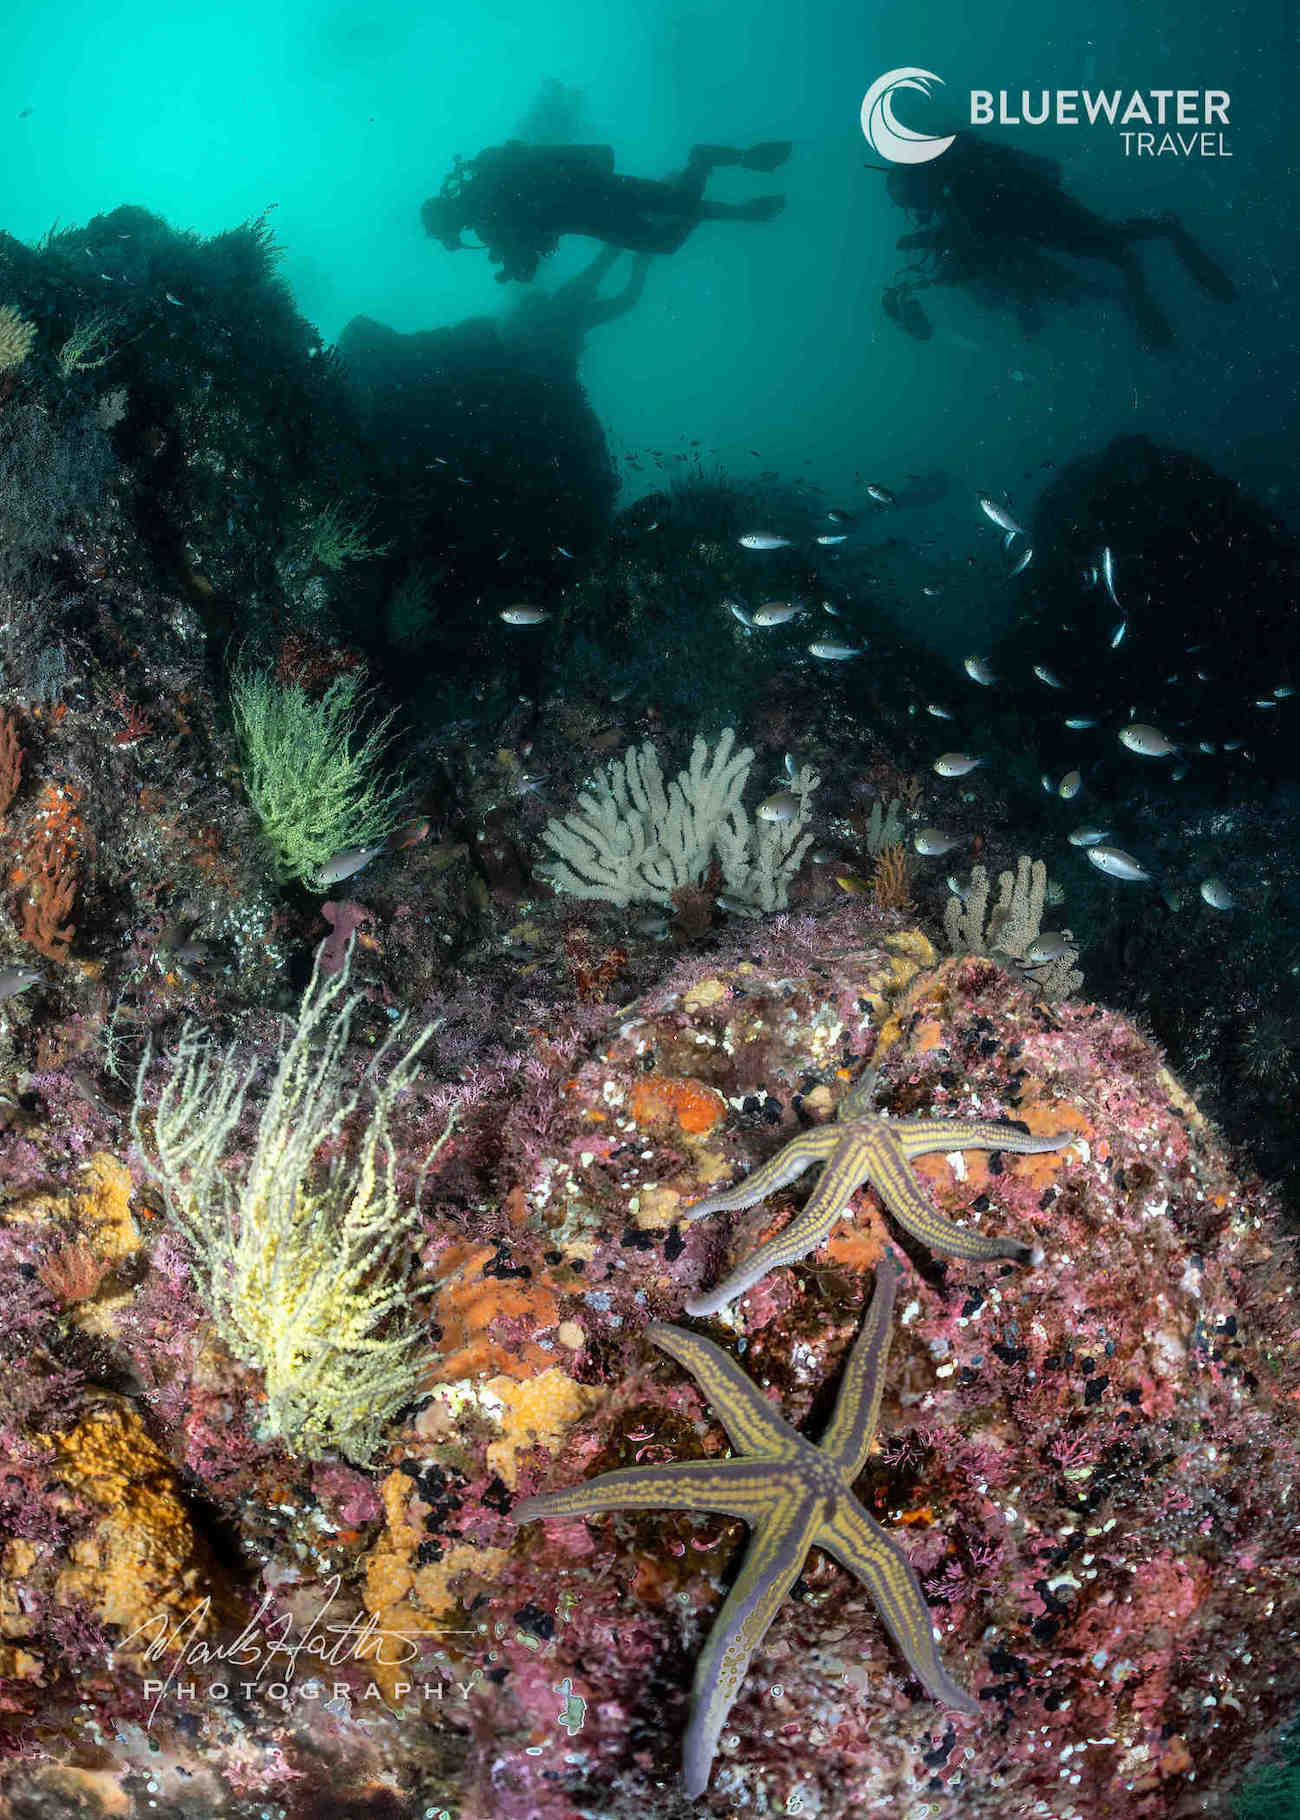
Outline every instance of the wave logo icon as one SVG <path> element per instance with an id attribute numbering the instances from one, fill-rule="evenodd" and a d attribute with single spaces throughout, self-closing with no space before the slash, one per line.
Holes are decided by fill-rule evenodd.
<path id="1" fill-rule="evenodd" d="M 936 136 L 922 134 L 900 124 L 894 117 L 892 101 L 895 91 L 903 89 L 916 90 L 929 97 L 932 83 L 943 87 L 942 79 L 930 72 L 911 67 L 892 70 L 879 77 L 865 94 L 861 109 L 861 125 L 865 136 L 875 152 L 890 163 L 918 164 L 934 160 L 949 148 L 956 135 Z"/>

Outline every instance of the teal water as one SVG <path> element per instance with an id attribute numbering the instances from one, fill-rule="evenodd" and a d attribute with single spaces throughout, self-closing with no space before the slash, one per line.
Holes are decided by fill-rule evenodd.
<path id="1" fill-rule="evenodd" d="M 648 451 L 690 451 L 738 479 L 770 468 L 849 495 L 861 480 L 944 469 L 963 493 L 1004 490 L 1030 510 L 1039 474 L 1121 431 L 1141 430 L 1208 457 L 1287 513 L 1300 499 L 1288 462 L 1295 417 L 1296 137 L 1284 85 L 1294 61 L 1293 19 L 1285 0 L 1253 6 L 1246 24 L 1223 9 L 1100 7 L 1053 17 L 1023 0 L 990 16 L 949 3 L 920 12 L 893 7 L 683 4 L 396 6 L 19 4 L 9 10 L 0 83 L 0 216 L 21 239 L 131 201 L 207 235 L 269 209 L 295 299 L 329 342 L 358 313 L 407 331 L 501 311 L 520 288 L 497 286 L 483 252 L 450 256 L 423 234 L 417 212 L 459 153 L 469 157 L 515 133 L 612 144 L 622 173 L 670 175 L 694 142 L 793 138 L 794 156 L 774 180 L 788 206 L 772 224 L 706 223 L 677 255 L 656 261 L 640 308 L 590 340 L 583 375 L 614 452 L 643 463 L 625 470 L 624 502 L 662 479 Z M 1114 309 L 1066 311 L 1034 338 L 955 291 L 932 292 L 935 340 L 914 344 L 883 316 L 879 297 L 900 263 L 893 242 L 908 224 L 872 171 L 858 116 L 864 89 L 883 70 L 914 63 L 944 76 L 946 102 L 970 88 L 1220 86 L 1232 96 L 1225 158 L 1126 160 L 1107 130 L 1022 128 L 1016 142 L 1061 157 L 1072 192 L 1112 217 L 1172 209 L 1226 263 L 1243 293 L 1229 315 L 1193 287 L 1164 245 L 1142 250 L 1153 288 L 1177 327 L 1176 348 L 1150 355 Z M 569 239 L 541 271 L 545 284 L 577 271 L 595 248 Z M 747 172 L 719 171 L 709 195 L 737 201 L 756 192 Z"/>

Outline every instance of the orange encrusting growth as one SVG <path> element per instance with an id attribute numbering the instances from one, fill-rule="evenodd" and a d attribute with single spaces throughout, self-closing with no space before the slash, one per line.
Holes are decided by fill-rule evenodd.
<path id="1" fill-rule="evenodd" d="M 648 1074 L 636 1082 L 629 1097 L 629 1111 L 634 1122 L 640 1126 L 673 1121 L 685 1133 L 696 1135 L 708 1134 L 727 1114 L 727 1101 L 720 1093 L 693 1080 Z"/>

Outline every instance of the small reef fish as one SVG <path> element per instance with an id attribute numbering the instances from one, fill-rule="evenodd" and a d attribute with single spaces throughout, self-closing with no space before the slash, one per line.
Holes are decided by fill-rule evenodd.
<path id="1" fill-rule="evenodd" d="M 723 603 L 735 618 L 747 629 L 754 629 L 754 620 L 748 610 L 738 601 L 728 597 Z"/>
<path id="2" fill-rule="evenodd" d="M 755 627 L 768 628 L 780 626 L 799 616 L 804 608 L 798 600 L 786 602 L 780 601 L 772 601 L 764 603 L 755 609 L 752 615 L 752 623 Z"/>
<path id="3" fill-rule="evenodd" d="M 864 653 L 861 648 L 831 641 L 820 640 L 809 643 L 808 652 L 817 659 L 828 661 L 839 661 L 855 657 Z"/>
<path id="4" fill-rule="evenodd" d="M 22 964 L 16 964 L 0 969 L 0 1001 L 13 997 L 35 985 L 43 982 L 45 978 L 44 972 L 36 968 Z"/>
<path id="5" fill-rule="evenodd" d="M 871 884 L 859 875 L 849 872 L 835 874 L 835 884 L 848 895 L 868 895 L 871 891 Z"/>
<path id="6" fill-rule="evenodd" d="M 1230 911 L 1236 907 L 1238 901 L 1219 876 L 1212 876 L 1202 881 L 1199 894 L 1207 905 L 1219 911 Z"/>
<path id="7" fill-rule="evenodd" d="M 1033 670 L 1033 675 L 1047 686 L 1056 689 L 1063 689 L 1064 685 L 1052 670 L 1040 665 L 1034 665 Z"/>
<path id="8" fill-rule="evenodd" d="M 500 619 L 508 625 L 520 627 L 537 625 L 551 618 L 548 610 L 526 603 L 515 603 L 501 610 L 499 614 Z"/>
<path id="9" fill-rule="evenodd" d="M 765 821 L 780 823 L 786 823 L 797 819 L 801 811 L 802 803 L 801 799 L 793 790 L 781 790 L 772 794 L 759 804 L 756 813 L 758 818 Z"/>
<path id="10" fill-rule="evenodd" d="M 979 505 L 987 517 L 1002 530 L 1014 536 L 1027 536 L 1024 528 L 1011 514 L 1008 510 L 990 497 L 980 496 Z"/>
<path id="11" fill-rule="evenodd" d="M 998 677 L 986 659 L 976 656 L 969 656 L 964 659 L 964 668 L 968 676 L 975 682 L 989 687 L 998 681 Z"/>
<path id="12" fill-rule="evenodd" d="M 954 717 L 950 711 L 938 704 L 934 703 L 928 703 L 926 710 L 929 714 L 937 718 L 948 719 L 953 719 Z"/>
<path id="13" fill-rule="evenodd" d="M 377 855 L 387 849 L 388 843 L 387 837 L 381 841 L 367 846 L 344 849 L 330 858 L 320 869 L 319 881 L 322 886 L 332 886 L 349 878 L 365 867 Z"/>
<path id="14" fill-rule="evenodd" d="M 843 510 L 831 508 L 827 511 L 826 516 L 831 523 L 838 525 L 850 525 L 855 522 L 856 515 Z"/>
<path id="15" fill-rule="evenodd" d="M 896 499 L 890 490 L 879 484 L 873 483 L 868 485 L 867 490 L 868 496 L 874 501 L 882 505 L 891 506 L 896 505 Z"/>
<path id="16" fill-rule="evenodd" d="M 846 534 L 819 534 L 815 541 L 820 545 L 832 546 L 842 544 L 846 539 Z"/>
<path id="17" fill-rule="evenodd" d="M 1101 578 L 1112 601 L 1115 606 L 1122 609 L 1117 597 L 1115 587 L 1115 571 L 1113 555 L 1110 548 L 1106 546 L 1101 553 L 1100 566 L 1100 572 Z"/>
<path id="18" fill-rule="evenodd" d="M 942 755 L 934 762 L 933 769 L 939 776 L 951 778 L 964 776 L 985 762 L 982 756 L 974 756 L 961 752 L 949 752 Z"/>
<path id="19" fill-rule="evenodd" d="M 1025 570 L 1032 561 L 1034 552 L 1032 546 L 1027 547 L 1009 573 L 1008 579 L 1014 578 Z"/>
<path id="20" fill-rule="evenodd" d="M 927 857 L 939 857 L 963 844 L 963 837 L 950 834 L 934 827 L 927 827 L 917 831 L 914 837 L 913 844 L 917 853 Z"/>
<path id="21" fill-rule="evenodd" d="M 1074 829 L 1067 836 L 1069 843 L 1078 847 L 1091 847 L 1105 840 L 1109 830 L 1084 824 Z"/>
<path id="22" fill-rule="evenodd" d="M 1026 951 L 1025 958 L 1030 965 L 1043 965 L 1075 953 L 1075 945 L 1068 935 L 1058 932 L 1044 932 L 1034 939 Z"/>
<path id="23" fill-rule="evenodd" d="M 1116 649 L 1122 641 L 1127 631 L 1128 622 L 1126 618 L 1120 620 L 1114 628 L 1110 637 L 1109 643 L 1112 650 Z"/>
<path id="24" fill-rule="evenodd" d="M 790 546 L 792 540 L 769 533 L 757 532 L 743 535 L 738 539 L 741 547 L 757 551 L 769 551 Z"/>
<path id="25" fill-rule="evenodd" d="M 939 587 L 923 585 L 922 590 L 923 595 L 928 598 L 936 598 L 941 597 L 942 591 Z"/>
<path id="26" fill-rule="evenodd" d="M 1121 744 L 1138 755 L 1156 758 L 1167 757 L 1179 749 L 1164 734 L 1154 727 L 1140 723 L 1133 723 L 1120 730 L 1118 737 Z"/>
<path id="27" fill-rule="evenodd" d="M 1096 727 L 1098 723 L 1096 719 L 1087 717 L 1067 717 L 1064 723 L 1067 728 L 1073 730 L 1079 730 Z"/>
<path id="28" fill-rule="evenodd" d="M 1079 769 L 1073 769 L 1064 775 L 1057 786 L 1057 795 L 1063 800 L 1071 800 L 1078 795 L 1082 787 L 1082 777 Z"/>
<path id="29" fill-rule="evenodd" d="M 1106 845 L 1093 845 L 1088 848 L 1088 857 L 1091 863 L 1107 875 L 1123 880 L 1141 882 L 1148 881 L 1151 876 L 1132 855 L 1121 849 Z"/>

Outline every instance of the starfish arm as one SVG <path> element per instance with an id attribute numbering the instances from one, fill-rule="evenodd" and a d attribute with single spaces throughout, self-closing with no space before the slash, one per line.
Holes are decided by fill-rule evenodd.
<path id="1" fill-rule="evenodd" d="M 782 1478 L 770 1460 L 725 1459 L 714 1461 L 676 1461 L 654 1466 L 621 1468 L 571 1487 L 518 1500 L 508 1515 L 516 1525 L 541 1519 L 572 1518 L 618 1510 L 659 1508 L 699 1510 L 739 1517 L 757 1526 L 782 1498 Z"/>
<path id="2" fill-rule="evenodd" d="M 938 1654 L 931 1617 L 915 1573 L 903 1550 L 890 1538 L 851 1495 L 840 1499 L 830 1519 L 819 1526 L 814 1541 L 868 1587 L 881 1617 L 914 1674 L 930 1694 L 944 1705 L 969 1714 L 979 1713 L 978 1702 L 947 1673 Z"/>
<path id="3" fill-rule="evenodd" d="M 714 1314 L 744 1293 L 773 1270 L 806 1257 L 826 1240 L 853 1192 L 868 1173 L 868 1162 L 860 1129 L 843 1130 L 831 1156 L 827 1160 L 813 1194 L 787 1227 L 754 1250 L 734 1272 L 712 1290 L 688 1300 L 685 1306 L 690 1315 Z"/>
<path id="4" fill-rule="evenodd" d="M 748 1669 L 751 1658 L 803 1565 L 815 1526 L 816 1502 L 796 1486 L 786 1495 L 753 1535 L 741 1568 L 696 1665 L 691 1718 L 683 1746 L 683 1774 L 686 1791 L 694 1798 L 705 1791 L 720 1733 Z"/>
<path id="5" fill-rule="evenodd" d="M 766 1163 L 731 1188 L 716 1193 L 688 1207 L 684 1215 L 689 1222 L 709 1213 L 746 1209 L 794 1181 L 812 1165 L 829 1157 L 842 1135 L 829 1126 L 799 1134 Z"/>
<path id="6" fill-rule="evenodd" d="M 758 1387 L 720 1347 L 701 1335 L 673 1325 L 657 1323 L 648 1328 L 646 1337 L 680 1364 L 692 1375 L 724 1428 L 733 1447 L 747 1454 L 765 1453 L 788 1456 L 803 1443 Z"/>
<path id="7" fill-rule="evenodd" d="M 935 1152 L 954 1152 L 969 1149 L 987 1151 L 1001 1150 L 1021 1154 L 1039 1154 L 1063 1148 L 1077 1137 L 1079 1133 L 1067 1132 L 1048 1137 L 1035 1136 L 1009 1124 L 985 1120 L 937 1119 L 896 1120 L 896 1138 L 908 1159 Z"/>
<path id="8" fill-rule="evenodd" d="M 1032 1256 L 1032 1246 L 1010 1238 L 1000 1238 L 960 1227 L 940 1213 L 923 1193 L 907 1161 L 902 1145 L 883 1129 L 872 1133 L 870 1180 L 888 1212 L 908 1231 L 934 1250 L 947 1255 L 974 1260 L 1008 1258 L 1022 1263 Z"/>
<path id="9" fill-rule="evenodd" d="M 836 1110 L 836 1117 L 842 1122 L 868 1115 L 872 1112 L 879 1072 L 876 1067 L 868 1067 L 850 1088 Z"/>
<path id="10" fill-rule="evenodd" d="M 891 1319 L 900 1272 L 891 1252 L 886 1251 L 876 1267 L 875 1289 L 865 1320 L 848 1357 L 832 1416 L 819 1442 L 819 1450 L 835 1461 L 851 1481 L 861 1470 L 877 1425 L 891 1336 Z"/>

